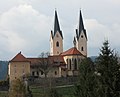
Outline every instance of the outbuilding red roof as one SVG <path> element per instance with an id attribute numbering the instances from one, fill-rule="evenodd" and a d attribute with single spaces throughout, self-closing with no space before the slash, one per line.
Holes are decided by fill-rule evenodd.
<path id="1" fill-rule="evenodd" d="M 22 55 L 21 52 L 17 54 L 10 62 L 28 62 L 27 58 Z"/>
<path id="2" fill-rule="evenodd" d="M 82 53 L 78 51 L 76 47 L 73 47 L 69 49 L 61 54 L 62 55 L 64 56 L 69 55 L 82 55 L 83 57 L 83 54 Z"/>

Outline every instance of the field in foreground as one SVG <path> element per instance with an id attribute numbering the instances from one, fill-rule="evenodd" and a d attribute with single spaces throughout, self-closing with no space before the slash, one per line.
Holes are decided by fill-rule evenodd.
<path id="1" fill-rule="evenodd" d="M 62 97 L 75 97 L 73 96 L 74 92 L 74 86 L 67 86 L 63 87 L 59 87 L 55 88 L 57 91 L 61 96 Z M 30 89 L 32 92 L 33 97 L 44 97 L 43 94 L 44 96 L 44 88 L 33 86 L 31 86 Z M 0 97 L 8 97 L 8 91 L 0 91 Z M 49 93 L 48 92 L 48 90 L 45 90 L 45 92 Z"/>
<path id="2" fill-rule="evenodd" d="M 0 91 L 0 97 L 8 97 L 8 92 L 6 91 Z"/>
<path id="3" fill-rule="evenodd" d="M 59 87 L 55 88 L 59 94 L 63 97 L 75 97 L 73 96 L 74 92 L 74 86 L 68 86 L 66 87 Z M 33 87 L 29 88 L 31 89 L 33 96 L 34 97 L 43 97 L 44 93 L 44 88 L 38 87 Z M 45 92 L 47 91 L 49 90 L 45 90 Z"/>

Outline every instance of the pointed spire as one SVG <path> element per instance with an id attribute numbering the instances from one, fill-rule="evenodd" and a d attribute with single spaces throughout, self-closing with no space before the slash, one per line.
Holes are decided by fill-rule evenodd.
<path id="1" fill-rule="evenodd" d="M 60 29 L 58 18 L 56 9 L 55 11 L 55 15 L 54 26 L 54 36 L 58 30 L 58 32 L 59 32 L 62 38 L 63 38 L 62 33 Z"/>
<path id="2" fill-rule="evenodd" d="M 73 41 L 74 47 L 76 47 L 76 41 L 75 36 Z"/>
<path id="3" fill-rule="evenodd" d="M 79 32 L 79 38 L 82 31 L 83 31 L 86 38 L 87 40 L 86 30 L 84 29 L 84 25 L 82 15 L 81 9 L 80 11 L 79 22 L 79 30 L 78 28 Z"/>
<path id="4" fill-rule="evenodd" d="M 83 21 L 81 10 L 80 10 L 79 23 L 79 35 L 81 31 L 84 30 L 84 26 Z"/>

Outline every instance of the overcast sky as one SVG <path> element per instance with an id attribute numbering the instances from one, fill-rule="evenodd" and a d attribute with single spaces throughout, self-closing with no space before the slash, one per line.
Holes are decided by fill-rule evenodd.
<path id="1" fill-rule="evenodd" d="M 12 59 L 15 55 L 21 51 L 26 57 L 37 57 L 40 53 L 44 51 L 45 52 L 50 51 L 49 48 L 50 31 L 53 30 L 54 20 L 54 14 L 55 8 L 57 9 L 59 21 L 60 23 L 60 27 L 63 33 L 64 39 L 64 50 L 66 50 L 72 47 L 73 46 L 72 42 L 75 35 L 75 30 L 78 26 L 79 12 L 81 8 L 85 27 L 86 31 L 87 29 L 88 43 L 88 56 L 95 56 L 99 54 L 99 50 L 104 40 L 107 39 L 109 40 L 111 48 L 115 49 L 116 51 L 120 53 L 120 0 L 0 0 L 0 60 L 8 60 Z"/>

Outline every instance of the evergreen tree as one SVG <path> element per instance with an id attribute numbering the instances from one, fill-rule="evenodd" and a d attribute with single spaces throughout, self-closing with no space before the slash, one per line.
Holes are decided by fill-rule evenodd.
<path id="1" fill-rule="evenodd" d="M 110 46 L 109 48 L 109 44 L 108 41 L 105 41 L 103 44 L 103 45 L 100 51 L 102 52 L 99 55 L 99 56 L 96 61 L 96 68 L 97 74 L 99 74 L 98 78 L 99 88 L 98 87 L 99 91 L 99 97 L 120 97 L 120 64 L 118 62 L 118 58 L 116 54 L 115 55 L 114 50 L 111 50 Z"/>
<path id="2" fill-rule="evenodd" d="M 83 60 L 82 61 L 79 66 L 79 82 L 75 87 L 75 94 L 74 92 L 75 97 L 97 97 L 96 90 L 97 89 L 96 85 L 97 87 L 96 83 L 96 79 L 94 71 L 95 71 L 94 68 L 94 63 L 92 62 L 90 58 L 87 58 Z"/>
<path id="3" fill-rule="evenodd" d="M 61 93 L 57 93 L 59 92 L 55 89 L 57 88 L 51 88 L 48 94 L 48 97 L 61 97 L 63 96 L 59 94 Z"/>

